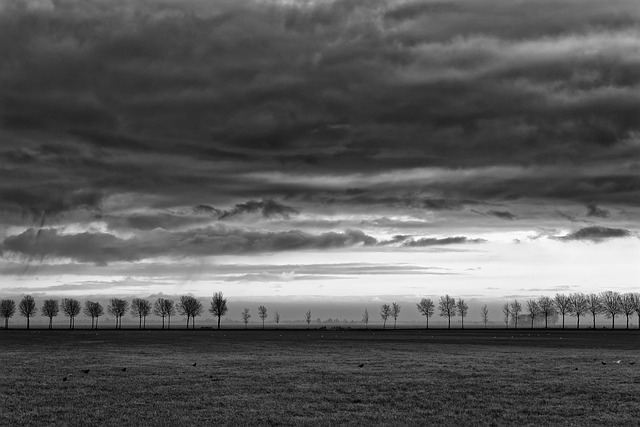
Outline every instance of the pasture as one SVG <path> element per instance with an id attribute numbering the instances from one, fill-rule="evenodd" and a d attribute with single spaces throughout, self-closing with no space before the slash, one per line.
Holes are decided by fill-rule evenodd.
<path id="1" fill-rule="evenodd" d="M 0 425 L 309 425 L 355 424 L 362 425 L 453 425 L 515 425 L 519 424 L 606 425 L 636 424 L 640 418 L 640 332 L 632 331 L 510 329 L 506 330 L 348 330 L 344 331 L 296 330 L 174 330 L 170 331 L 104 330 L 18 330 L 0 331 Z"/>

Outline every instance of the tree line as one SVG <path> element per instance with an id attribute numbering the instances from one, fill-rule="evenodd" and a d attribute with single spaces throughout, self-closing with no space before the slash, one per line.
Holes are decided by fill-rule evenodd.
<path id="1" fill-rule="evenodd" d="M 162 329 L 165 329 L 165 320 L 167 329 L 171 329 L 171 317 L 177 314 L 186 317 L 186 326 L 195 329 L 195 319 L 203 313 L 205 307 L 196 297 L 184 295 L 177 302 L 171 299 L 159 298 L 153 303 L 145 299 L 135 298 L 130 302 L 124 299 L 116 298 L 111 298 L 105 309 L 101 303 L 89 300 L 85 301 L 83 306 L 78 300 L 71 298 L 65 298 L 59 301 L 55 299 L 46 299 L 40 308 L 40 314 L 49 319 L 48 328 L 53 329 L 53 319 L 62 312 L 69 320 L 69 329 L 75 329 L 75 319 L 81 312 L 91 319 L 91 329 L 97 329 L 99 318 L 106 313 L 112 315 L 115 319 L 115 329 L 121 329 L 122 319 L 128 312 L 134 317 L 139 319 L 139 329 L 146 328 L 146 318 L 152 314 L 162 319 Z M 0 300 L 0 318 L 4 318 L 4 326 L 7 330 L 9 326 L 9 319 L 13 317 L 17 311 L 21 316 L 26 318 L 26 329 L 30 329 L 30 319 L 38 314 L 37 306 L 34 298 L 30 295 L 25 295 L 17 306 L 14 300 L 8 299 Z M 228 312 L 227 300 L 220 291 L 213 294 L 208 311 L 218 318 L 217 324 L 219 330 L 221 318 Z"/>
<path id="2" fill-rule="evenodd" d="M 505 302 L 502 306 L 502 319 L 508 329 L 510 324 L 517 329 L 519 320 L 524 314 L 530 321 L 530 327 L 533 328 L 536 320 L 544 320 L 544 327 L 548 328 L 549 318 L 558 315 L 562 317 L 562 329 L 565 329 L 565 316 L 576 317 L 576 328 L 580 328 L 580 319 L 589 315 L 592 319 L 592 327 L 596 329 L 596 316 L 602 315 L 611 320 L 611 328 L 614 329 L 616 317 L 624 315 L 626 319 L 626 329 L 629 329 L 629 321 L 635 312 L 638 318 L 638 324 L 640 329 L 640 293 L 622 293 L 611 291 L 606 291 L 599 293 L 573 293 L 568 295 L 558 293 L 553 297 L 543 296 L 525 301 L 524 305 L 517 300 Z M 469 308 L 463 299 L 458 299 L 445 295 L 439 299 L 437 306 L 440 317 L 446 317 L 450 329 L 452 317 L 460 316 L 461 321 L 461 328 L 464 328 L 464 319 L 467 315 Z M 427 320 L 426 328 L 429 328 L 429 319 L 435 313 L 436 307 L 435 302 L 428 298 L 423 298 L 417 305 L 417 309 Z M 481 308 L 480 315 L 486 329 L 489 319 L 489 310 L 486 304 Z M 388 306 L 384 304 L 381 308 L 381 316 L 385 323 L 388 316 Z"/>
<path id="3" fill-rule="evenodd" d="M 518 328 L 518 322 L 527 321 L 533 329 L 535 321 L 544 322 L 544 327 L 548 328 L 549 318 L 561 316 L 563 330 L 565 327 L 565 316 L 576 317 L 576 328 L 580 328 L 580 318 L 591 316 L 595 328 L 597 315 L 603 315 L 612 321 L 611 328 L 615 328 L 616 317 L 622 315 L 626 316 L 626 328 L 629 329 L 629 319 L 635 313 L 638 317 L 638 323 L 640 329 L 640 294 L 608 291 L 595 294 L 574 293 L 567 295 L 558 293 L 554 297 L 542 296 L 521 303 L 516 299 L 502 304 L 502 319 L 506 328 L 513 327 Z M 62 312 L 69 320 L 69 329 L 75 329 L 75 318 L 81 313 L 91 318 L 91 329 L 97 329 L 100 317 L 107 313 L 115 318 L 115 329 L 121 329 L 122 317 L 129 312 L 134 318 L 138 318 L 140 329 L 146 328 L 146 318 L 151 315 L 162 318 L 162 329 L 171 329 L 171 318 L 177 314 L 186 317 L 186 327 L 195 329 L 195 319 L 205 311 L 203 303 L 193 296 L 183 295 L 177 302 L 171 299 L 159 298 L 153 303 L 145 299 L 134 298 L 130 301 L 118 298 L 111 298 L 105 309 L 99 302 L 88 300 L 82 304 L 74 298 L 54 299 L 46 299 L 40 308 L 40 315 L 49 318 L 48 328 L 53 329 L 53 319 Z M 429 329 L 429 321 L 437 309 L 440 316 L 447 319 L 447 328 L 451 329 L 451 320 L 456 317 L 460 317 L 460 328 L 464 329 L 464 321 L 470 310 L 464 299 L 451 297 L 447 294 L 436 302 L 429 298 L 423 298 L 416 305 L 418 312 L 426 318 L 426 328 Z M 4 327 L 8 330 L 9 320 L 17 312 L 26 319 L 26 328 L 30 329 L 30 319 L 38 314 L 36 300 L 30 295 L 25 295 L 17 305 L 14 300 L 6 299 L 0 300 L 0 318 L 4 318 Z M 209 312 L 217 318 L 217 329 L 221 328 L 221 318 L 228 313 L 227 300 L 221 292 L 215 292 L 210 302 Z M 389 319 L 393 318 L 395 330 L 402 307 L 394 301 L 391 305 L 385 303 L 379 308 L 384 330 Z M 268 316 L 268 309 L 261 304 L 258 308 L 258 316 L 261 320 L 263 330 Z M 479 310 L 485 329 L 489 321 L 489 310 L 486 304 Z M 240 314 L 246 328 L 252 315 L 248 308 L 244 308 Z M 367 329 L 369 326 L 369 311 L 365 309 L 361 319 Z M 311 322 L 311 310 L 305 312 L 305 321 L 309 329 Z M 280 314 L 276 311 L 272 319 L 278 328 L 280 321 Z"/>

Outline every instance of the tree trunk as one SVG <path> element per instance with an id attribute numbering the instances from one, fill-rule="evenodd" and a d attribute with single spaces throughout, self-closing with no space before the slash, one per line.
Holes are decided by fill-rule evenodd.
<path id="1" fill-rule="evenodd" d="M 577 315 L 577 329 L 581 328 L 580 327 L 580 317 L 581 316 Z"/>
<path id="2" fill-rule="evenodd" d="M 31 317 L 27 316 L 27 330 L 31 329 L 30 328 L 30 321 L 29 323 L 30 318 Z"/>
<path id="3" fill-rule="evenodd" d="M 448 329 L 450 329 L 451 316 L 449 314 L 448 319 Z"/>
<path id="4" fill-rule="evenodd" d="M 187 330 L 189 329 L 189 325 L 190 317 L 191 316 L 187 315 L 186 326 Z"/>
<path id="5" fill-rule="evenodd" d="M 397 319 L 395 318 L 394 318 L 394 331 L 396 328 Z"/>
<path id="6" fill-rule="evenodd" d="M 615 329 L 615 314 L 613 314 L 612 317 L 612 329 Z"/>
<path id="7" fill-rule="evenodd" d="M 49 329 L 52 329 L 52 317 L 49 317 Z"/>
<path id="8" fill-rule="evenodd" d="M 146 330 L 146 316 L 144 316 L 143 328 Z"/>
<path id="9" fill-rule="evenodd" d="M 167 329 L 169 330 L 170 328 L 170 321 L 171 317 L 169 314 L 168 319 L 168 325 Z"/>
<path id="10" fill-rule="evenodd" d="M 549 328 L 548 327 L 548 315 L 545 314 L 545 329 Z"/>
<path id="11" fill-rule="evenodd" d="M 383 331 L 386 327 L 386 319 L 383 319 Z"/>
<path id="12" fill-rule="evenodd" d="M 464 329 L 464 317 L 461 317 L 461 329 Z"/>
<path id="13" fill-rule="evenodd" d="M 71 316 L 69 316 L 69 329 L 72 329 L 72 321 L 73 317 Z"/>
<path id="14" fill-rule="evenodd" d="M 98 328 L 98 324 L 99 316 L 96 316 L 96 320 L 95 327 L 96 331 Z"/>
<path id="15" fill-rule="evenodd" d="M 535 318 L 533 315 L 531 318 L 531 329 L 533 329 L 534 324 L 534 320 Z"/>
<path id="16" fill-rule="evenodd" d="M 165 326 L 165 316 L 162 316 L 162 330 L 164 330 Z"/>
<path id="17" fill-rule="evenodd" d="M 195 316 L 192 316 L 192 329 L 195 330 Z"/>
<path id="18" fill-rule="evenodd" d="M 593 313 L 593 329 L 597 328 L 596 327 L 596 315 L 597 314 Z"/>
<path id="19" fill-rule="evenodd" d="M 140 315 L 139 318 L 139 329 L 142 329 L 142 315 Z"/>
<path id="20" fill-rule="evenodd" d="M 218 315 L 217 325 L 217 329 L 220 330 L 221 317 L 222 316 Z"/>
<path id="21" fill-rule="evenodd" d="M 265 327 L 264 320 L 263 318 L 263 329 L 262 327 L 263 331 Z"/>
<path id="22" fill-rule="evenodd" d="M 565 329 L 565 317 L 563 312 L 562 317 L 562 329 Z"/>

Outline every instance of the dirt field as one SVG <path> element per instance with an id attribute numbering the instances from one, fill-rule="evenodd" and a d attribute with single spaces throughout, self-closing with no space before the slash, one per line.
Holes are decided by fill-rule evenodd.
<path id="1" fill-rule="evenodd" d="M 0 331 L 0 425 L 176 425 L 359 424 L 363 425 L 490 424 L 614 425 L 635 424 L 640 417 L 640 331 L 552 330 L 516 330 L 475 330 L 321 331 L 317 330 L 219 331 L 145 331 L 123 330 L 30 331 L 20 330 Z"/>

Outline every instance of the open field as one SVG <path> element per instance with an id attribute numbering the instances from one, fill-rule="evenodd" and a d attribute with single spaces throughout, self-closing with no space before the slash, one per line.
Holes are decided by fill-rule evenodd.
<path id="1" fill-rule="evenodd" d="M 224 331 L 155 331 L 113 330 L 37 331 L 13 330 L 0 332 L 0 425 L 165 425 L 370 424 L 500 424 L 609 425 L 636 424 L 640 418 L 640 333 L 636 331 L 472 330 L 323 331 L 315 330 Z"/>

